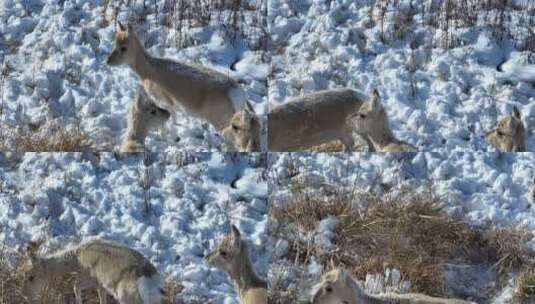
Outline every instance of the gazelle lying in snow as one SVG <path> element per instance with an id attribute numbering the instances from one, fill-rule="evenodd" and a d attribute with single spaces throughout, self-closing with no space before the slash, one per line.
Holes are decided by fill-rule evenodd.
<path id="1" fill-rule="evenodd" d="M 261 127 L 259 119 L 250 105 L 246 102 L 246 107 L 240 111 L 236 112 L 232 118 L 229 124 L 222 132 L 223 137 L 228 141 L 233 144 L 238 151 L 243 152 L 261 152 L 261 142 L 260 138 L 261 134 Z"/>
<path id="2" fill-rule="evenodd" d="M 23 274 L 25 279 L 24 292 L 32 302 L 39 303 L 40 296 L 55 278 L 66 276 L 72 276 L 74 283 L 74 292 L 77 304 L 82 304 L 82 290 L 97 289 L 99 294 L 100 304 L 106 304 L 106 294 L 110 294 L 121 304 L 160 304 L 163 292 L 162 287 L 163 283 L 157 270 L 151 263 L 138 252 L 118 243 L 101 239 L 96 239 L 84 242 L 77 246 L 46 256 L 39 256 L 35 254 L 36 247 L 28 249 L 28 255 L 21 265 L 20 270 Z"/>
<path id="3" fill-rule="evenodd" d="M 139 87 L 135 98 L 129 106 L 127 122 L 127 130 L 121 146 L 121 152 L 140 152 L 144 151 L 144 141 L 149 131 L 163 126 L 170 116 L 169 112 L 156 106 L 152 99 L 148 95 L 142 86 Z"/>
<path id="4" fill-rule="evenodd" d="M 486 134 L 486 138 L 489 143 L 497 149 L 504 152 L 526 152 L 525 137 L 525 131 L 520 112 L 515 105 L 511 114 L 503 118 L 497 123 L 496 128 Z"/>
<path id="5" fill-rule="evenodd" d="M 183 111 L 190 115 L 204 120 L 211 124 L 219 131 L 228 126 L 230 120 L 235 112 L 240 110 L 244 107 L 246 100 L 246 95 L 237 82 L 228 76 L 214 70 L 205 67 L 187 64 L 168 59 L 154 57 L 147 53 L 138 38 L 132 27 L 126 28 L 119 22 L 120 30 L 116 35 L 115 46 L 107 61 L 108 65 L 115 66 L 126 64 L 132 68 L 142 80 L 142 84 L 149 93 L 154 96 L 158 106 L 167 110 L 172 114 L 179 110 Z"/>
<path id="6" fill-rule="evenodd" d="M 227 235 L 215 251 L 209 254 L 206 259 L 209 264 L 219 269 L 228 273 L 235 283 L 239 296 L 240 304 L 267 304 L 267 283 L 259 278 L 253 269 L 250 259 L 246 241 L 242 239 L 239 231 L 233 224 L 231 233 Z"/>
<path id="7" fill-rule="evenodd" d="M 368 98 L 362 93 L 349 89 L 335 89 L 321 91 L 295 98 L 284 104 L 276 107 L 268 113 L 268 143 L 269 151 L 297 151 L 319 145 L 337 139 L 343 142 L 345 152 L 353 150 L 354 142 L 352 126 L 346 123 L 347 118 L 352 114 L 356 113 L 362 105 Z M 367 138 L 363 136 L 371 150 L 373 147 Z M 360 129 L 355 131 L 360 133 Z"/>
<path id="8" fill-rule="evenodd" d="M 346 271 L 341 269 L 335 269 L 323 275 L 320 283 L 315 286 L 315 290 L 312 296 L 312 304 L 475 304 L 472 302 L 462 300 L 431 297 L 421 294 L 397 294 L 391 293 L 375 295 L 368 295 Z"/>
<path id="9" fill-rule="evenodd" d="M 413 146 L 400 140 L 396 139 L 388 124 L 388 118 L 385 110 L 381 103 L 379 94 L 377 90 L 374 90 L 371 99 L 364 104 L 363 104 L 356 114 L 351 115 L 348 123 L 353 123 L 358 132 L 367 136 L 371 142 L 375 150 L 379 152 L 408 152 L 418 150 Z"/>

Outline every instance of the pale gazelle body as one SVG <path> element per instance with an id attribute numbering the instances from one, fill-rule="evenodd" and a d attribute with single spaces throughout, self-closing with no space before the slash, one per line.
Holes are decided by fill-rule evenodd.
<path id="1" fill-rule="evenodd" d="M 132 102 L 129 107 L 127 119 L 127 129 L 121 147 L 121 152 L 143 152 L 145 149 L 144 142 L 149 131 L 155 129 L 162 127 L 169 118 L 171 114 L 167 111 L 156 106 L 152 98 L 150 98 L 142 86 L 139 86 L 135 99 Z"/>
<path id="2" fill-rule="evenodd" d="M 486 134 L 486 138 L 489 143 L 497 149 L 503 152 L 526 152 L 525 135 L 525 128 L 523 124 L 520 112 L 515 105 L 511 114 L 503 118 L 497 123 L 496 128 Z"/>
<path id="3" fill-rule="evenodd" d="M 261 138 L 260 140 L 261 128 L 260 121 L 254 111 L 250 106 L 248 102 L 245 108 L 235 113 L 232 118 L 229 124 L 222 132 L 223 137 L 229 142 L 233 144 L 236 149 L 241 152 L 261 152 Z"/>
<path id="4" fill-rule="evenodd" d="M 239 304 L 267 304 L 267 283 L 258 277 L 254 270 L 249 255 L 247 242 L 242 239 L 239 230 L 234 226 L 232 226 L 232 232 L 224 238 L 216 250 L 209 254 L 206 258 L 208 264 L 228 273 L 234 282 L 239 295 Z"/>
<path id="5" fill-rule="evenodd" d="M 408 294 L 399 294 L 391 293 L 375 295 L 368 295 L 346 271 L 342 269 L 335 269 L 328 272 L 323 275 L 320 282 L 314 288 L 312 296 L 312 304 L 403 304 L 475 304 L 472 302 L 463 300 L 442 298 L 431 297 L 421 294 L 410 293 Z"/>
<path id="6" fill-rule="evenodd" d="M 121 29 L 117 34 L 114 48 L 107 61 L 109 65 L 114 66 L 126 64 L 132 68 L 142 80 L 142 84 L 149 93 L 153 95 L 158 106 L 167 110 L 173 114 L 177 110 L 185 112 L 189 115 L 206 121 L 212 125 L 219 131 L 226 127 L 235 112 L 240 110 L 244 107 L 246 100 L 246 95 L 235 80 L 224 74 L 202 66 L 187 64 L 169 59 L 153 57 L 147 53 L 137 37 L 132 27 L 125 28 L 120 24 Z"/>
<path id="7" fill-rule="evenodd" d="M 389 128 L 387 115 L 385 110 L 381 103 L 379 93 L 375 89 L 370 100 L 363 104 L 356 114 L 350 116 L 348 123 L 352 123 L 360 134 L 366 135 L 369 139 L 374 147 L 375 150 L 379 152 L 406 152 L 417 151 L 416 147 L 397 139 Z"/>
<path id="8" fill-rule="evenodd" d="M 269 151 L 283 152 L 288 151 L 297 151 L 310 148 L 335 140 L 339 140 L 343 143 L 345 151 L 352 151 L 354 146 L 354 140 L 352 127 L 346 123 L 347 118 L 358 110 L 367 99 L 365 95 L 357 91 L 349 89 L 335 89 L 320 91 L 292 99 L 286 103 L 271 110 L 268 115 L 268 145 Z M 363 136 L 371 150 L 371 143 Z"/>
<path id="9" fill-rule="evenodd" d="M 32 303 L 39 303 L 40 296 L 55 278 L 69 276 L 73 277 L 75 299 L 77 304 L 82 304 L 82 290 L 97 288 L 101 304 L 106 304 L 106 295 L 110 294 L 121 304 L 160 304 L 163 293 L 162 287 L 163 282 L 156 268 L 138 252 L 123 245 L 111 241 L 100 239 L 94 239 L 82 243 L 77 246 L 50 255 L 42 256 L 37 256 L 33 250 L 29 251 L 28 256 L 19 269 L 24 276 L 25 281 L 24 292 Z"/>

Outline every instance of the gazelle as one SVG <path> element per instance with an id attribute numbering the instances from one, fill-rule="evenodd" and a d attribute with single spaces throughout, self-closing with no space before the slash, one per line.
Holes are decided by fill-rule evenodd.
<path id="1" fill-rule="evenodd" d="M 343 143 L 345 151 L 352 151 L 354 145 L 353 128 L 346 123 L 347 118 L 358 111 L 362 105 L 368 98 L 360 92 L 349 89 L 331 89 L 317 92 L 292 99 L 286 103 L 271 110 L 268 115 L 268 143 L 269 151 L 297 151 L 309 148 L 337 139 Z M 371 152 L 373 148 L 367 137 L 362 136 L 367 143 Z M 361 130 L 355 130 L 358 134 Z"/>
<path id="2" fill-rule="evenodd" d="M 517 107 L 515 105 L 511 114 L 503 118 L 497 123 L 496 128 L 486 134 L 486 138 L 489 143 L 497 149 L 503 152 L 526 152 L 525 135 L 525 128 L 523 124 L 521 114 Z"/>
<path id="3" fill-rule="evenodd" d="M 243 108 L 247 99 L 245 93 L 234 79 L 220 72 L 201 66 L 183 63 L 169 59 L 153 57 L 145 51 L 134 30 L 131 26 L 125 27 L 119 22 L 120 31 L 116 35 L 114 48 L 107 61 L 110 66 L 127 65 L 134 70 L 141 79 L 142 84 L 149 93 L 154 96 L 158 106 L 167 110 L 173 114 L 178 110 L 206 121 L 215 127 L 219 132 L 228 125 L 235 112 Z"/>
<path id="4" fill-rule="evenodd" d="M 145 148 L 144 145 L 145 139 L 149 131 L 163 126 L 170 116 L 169 112 L 156 106 L 152 99 L 148 95 L 142 86 L 139 86 L 135 99 L 132 102 L 128 110 L 127 129 L 121 147 L 121 152 L 143 152 Z"/>
<path id="5" fill-rule="evenodd" d="M 312 298 L 312 304 L 476 304 L 472 302 L 462 300 L 431 297 L 421 294 L 409 293 L 411 294 L 397 294 L 391 293 L 375 295 L 368 295 L 346 271 L 342 269 L 334 269 L 322 276 L 320 283 L 315 286 Z"/>
<path id="6" fill-rule="evenodd" d="M 404 152 L 417 151 L 416 147 L 397 139 L 389 127 L 386 112 L 380 101 L 380 96 L 377 90 L 374 90 L 369 101 L 362 105 L 358 112 L 350 116 L 348 123 L 353 123 L 358 132 L 367 136 L 371 142 L 375 150 L 381 152 Z"/>
<path id="7" fill-rule="evenodd" d="M 24 278 L 24 294 L 28 296 L 29 300 L 39 304 L 40 296 L 55 278 L 68 276 L 72 278 L 74 284 L 73 289 L 77 304 L 82 304 L 82 290 L 97 289 L 101 304 L 106 304 L 107 293 L 111 295 L 121 304 L 159 304 L 163 295 L 162 280 L 156 268 L 144 257 L 136 251 L 125 246 L 111 241 L 100 239 L 94 239 L 82 243 L 77 246 L 46 256 L 39 256 L 35 254 L 36 248 L 29 247 L 28 254 L 19 269 Z"/>
<path id="8" fill-rule="evenodd" d="M 228 273 L 234 282 L 239 295 L 239 304 L 267 304 L 267 283 L 258 277 L 254 270 L 249 255 L 247 242 L 242 239 L 239 230 L 233 225 L 232 225 L 230 234 L 225 237 L 216 250 L 209 254 L 206 258 L 208 264 Z"/>

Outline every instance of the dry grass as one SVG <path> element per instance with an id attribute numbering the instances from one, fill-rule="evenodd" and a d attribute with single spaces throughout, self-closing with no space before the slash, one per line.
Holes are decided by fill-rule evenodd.
<path id="1" fill-rule="evenodd" d="M 531 267 L 520 274 L 517 283 L 517 288 L 515 292 L 515 298 L 517 302 L 522 303 L 531 303 L 535 302 L 535 267 Z"/>
<path id="2" fill-rule="evenodd" d="M 69 128 L 56 128 L 53 133 L 46 132 L 42 132 L 38 129 L 33 129 L 29 127 L 12 127 L 4 124 L 0 129 L 0 151 L 29 152 L 53 152 L 57 151 L 66 152 L 70 152 L 91 151 L 95 150 L 94 145 L 89 135 L 79 127 Z"/>
<path id="3" fill-rule="evenodd" d="M 7 251 L 3 250 L 0 253 L 0 304 L 25 303 L 23 294 L 20 286 L 22 286 L 22 278 L 16 275 L 15 267 L 9 264 L 12 257 Z"/>
<path id="4" fill-rule="evenodd" d="M 413 26 L 421 26 L 413 21 L 413 17 L 418 16 L 418 21 L 437 29 L 441 29 L 441 36 L 438 42 L 440 47 L 447 48 L 454 48 L 463 45 L 463 33 L 459 29 L 470 27 L 479 27 L 488 29 L 496 40 L 509 39 L 519 48 L 523 50 L 533 50 L 532 36 L 526 33 L 525 29 L 531 29 L 535 23 L 535 6 L 531 1 L 520 2 L 509 0 L 454 0 L 434 1 L 429 5 L 417 7 L 413 5 L 419 2 L 411 1 L 411 5 L 407 7 L 406 2 L 391 0 L 377 0 L 369 14 L 370 26 L 378 23 L 381 33 L 381 41 L 389 42 L 404 38 L 410 31 Z M 393 27 L 386 27 L 387 21 L 392 22 Z"/>
<path id="5" fill-rule="evenodd" d="M 443 209 L 440 198 L 430 190 L 415 194 L 414 189 L 401 187 L 393 187 L 383 194 L 370 193 L 344 192 L 320 194 L 316 192 L 312 195 L 307 193 L 307 185 L 291 185 L 293 196 L 288 203 L 280 204 L 273 202 L 269 217 L 279 224 L 273 232 L 275 238 L 285 239 L 290 243 L 287 259 L 296 265 L 308 265 L 313 258 L 318 260 L 327 270 L 333 265 L 342 265 L 351 271 L 356 278 L 364 280 L 367 274 L 385 273 L 386 269 L 399 269 L 404 280 L 411 281 L 413 291 L 435 296 L 445 296 L 443 272 L 443 265 L 455 264 L 472 265 L 483 265 L 496 271 L 501 283 L 505 282 L 509 274 L 530 264 L 529 260 L 534 254 L 524 245 L 533 236 L 525 231 L 506 228 L 472 227 L 459 216 L 452 216 Z M 318 222 L 331 215 L 339 220 L 333 241 L 336 250 L 326 251 L 311 242 L 306 242 L 300 233 L 316 229 Z"/>

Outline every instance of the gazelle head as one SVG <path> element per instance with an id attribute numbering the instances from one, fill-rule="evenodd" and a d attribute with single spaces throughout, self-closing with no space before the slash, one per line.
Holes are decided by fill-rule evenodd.
<path id="1" fill-rule="evenodd" d="M 249 258 L 247 255 L 247 247 L 245 241 L 241 240 L 241 235 L 238 229 L 232 224 L 230 233 L 225 237 L 216 249 L 207 256 L 206 260 L 208 264 L 232 275 L 237 274 L 241 266 L 247 262 Z"/>
<path id="2" fill-rule="evenodd" d="M 515 105 L 511 114 L 503 118 L 497 123 L 496 128 L 486 134 L 486 138 L 489 143 L 497 149 L 504 152 L 521 152 L 525 151 L 525 131 L 520 112 Z"/>
<path id="3" fill-rule="evenodd" d="M 137 55 L 144 52 L 143 48 L 138 40 L 134 30 L 131 25 L 125 26 L 118 22 L 119 26 L 119 30 L 116 35 L 114 48 L 113 49 L 107 60 L 107 64 L 111 66 L 115 66 L 123 64 L 134 64 Z"/>
<path id="4" fill-rule="evenodd" d="M 378 91 L 375 89 L 372 94 L 368 101 L 363 104 L 357 112 L 349 117 L 349 123 L 353 124 L 357 133 L 368 134 L 381 129 L 385 123 L 386 115 L 385 111 L 381 103 L 381 99 Z"/>
<path id="5" fill-rule="evenodd" d="M 156 129 L 160 127 L 167 122 L 171 115 L 170 112 L 157 106 L 156 105 L 144 89 L 140 86 L 136 97 L 130 108 L 130 115 L 131 115 L 136 117 L 131 119 L 139 120 L 143 125 L 146 130 Z"/>
<path id="6" fill-rule="evenodd" d="M 358 304 L 363 292 L 351 276 L 347 272 L 346 270 L 338 268 L 325 273 L 322 277 L 320 282 L 313 289 L 314 291 L 312 295 L 312 304 Z"/>
<path id="7" fill-rule="evenodd" d="M 260 123 L 258 118 L 250 104 L 247 101 L 245 108 L 235 113 L 231 119 L 229 125 L 221 132 L 224 138 L 235 146 L 235 148 L 242 152 L 249 152 L 260 151 Z"/>

